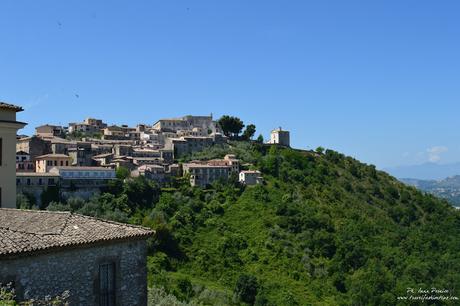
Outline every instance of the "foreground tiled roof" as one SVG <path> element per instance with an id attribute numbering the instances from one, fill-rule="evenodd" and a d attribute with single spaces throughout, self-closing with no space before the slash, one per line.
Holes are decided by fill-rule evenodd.
<path id="1" fill-rule="evenodd" d="M 6 103 L 4 102 L 0 102 L 0 109 L 4 109 L 13 110 L 17 112 L 23 111 L 23 108 L 15 105 Z"/>
<path id="2" fill-rule="evenodd" d="M 60 249 L 68 247 L 83 246 L 96 243 L 128 239 L 133 239 L 146 238 L 154 233 L 151 230 L 143 227 L 124 224 L 66 212 L 55 212 L 11 209 L 1 208 L 0 211 L 0 256 L 18 255 L 28 253 L 51 249 Z"/>

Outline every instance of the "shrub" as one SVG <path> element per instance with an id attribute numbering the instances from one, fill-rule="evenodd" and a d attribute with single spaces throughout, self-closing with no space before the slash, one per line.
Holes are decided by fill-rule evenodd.
<path id="1" fill-rule="evenodd" d="M 239 300 L 248 304 L 253 305 L 256 297 L 259 285 L 256 277 L 251 275 L 242 274 L 239 277 L 235 286 L 234 293 L 235 297 Z"/>

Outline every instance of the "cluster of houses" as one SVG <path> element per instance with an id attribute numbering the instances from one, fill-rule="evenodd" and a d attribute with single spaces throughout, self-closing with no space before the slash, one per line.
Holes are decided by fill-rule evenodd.
<path id="1" fill-rule="evenodd" d="M 161 183 L 174 176 L 188 176 L 192 186 L 205 186 L 219 179 L 227 179 L 235 174 L 241 183 L 249 185 L 260 184 L 263 180 L 260 172 L 255 170 L 242 170 L 242 165 L 235 155 L 228 154 L 224 158 L 205 161 L 198 160 L 180 164 L 174 162 L 182 156 L 201 150 L 207 146 L 225 141 L 217 123 L 209 116 L 187 116 L 175 119 L 163 119 L 150 126 L 139 124 L 136 128 L 108 126 L 100 120 L 90 118 L 81 123 L 71 123 L 66 127 L 47 125 L 37 127 L 34 136 L 17 136 L 17 131 L 27 124 L 16 120 L 16 113 L 24 110 L 20 107 L 0 101 L 0 286 L 14 289 L 17 301 L 46 299 L 50 296 L 65 296 L 69 305 L 147 305 L 147 270 L 146 265 L 147 239 L 155 233 L 147 228 L 98 219 L 73 213 L 15 209 L 17 191 L 40 192 L 50 186 L 58 185 L 64 189 L 91 190 L 100 188 L 115 178 L 115 168 L 122 167 L 128 168 L 133 176 L 141 175 Z M 270 142 L 289 146 L 289 132 L 278 129 L 272 132 Z M 82 140 L 70 140 L 68 134 L 86 135 Z"/>
<path id="2" fill-rule="evenodd" d="M 70 305 L 147 305 L 147 272 L 146 263 L 147 245 L 146 240 L 155 233 L 151 230 L 146 228 L 97 219 L 68 212 L 57 212 L 25 210 L 16 209 L 16 186 L 15 181 L 18 164 L 24 164 L 19 169 L 31 174 L 31 176 L 48 183 L 61 177 L 76 177 L 86 179 L 90 174 L 100 179 L 112 174 L 104 168 L 86 168 L 72 165 L 73 161 L 67 154 L 53 153 L 42 154 L 39 147 L 31 146 L 31 150 L 22 152 L 16 156 L 16 132 L 27 124 L 16 120 L 16 113 L 22 111 L 22 107 L 0 102 L 0 290 L 14 292 L 16 302 L 28 301 L 32 304 L 53 304 L 48 298 L 58 296 Z M 42 138 L 34 138 L 33 142 L 43 145 Z M 12 301 L 3 301 L 3 294 L 0 303 L 12 304 Z M 47 154 L 56 155 L 51 158 L 46 157 Z M 51 141 L 44 146 L 52 145 Z"/>
<path id="3" fill-rule="evenodd" d="M 108 125 L 100 119 L 88 118 L 80 123 L 70 123 L 65 127 L 47 124 L 37 127 L 33 136 L 18 136 L 16 147 L 16 184 L 18 192 L 33 194 L 37 198 L 47 187 L 59 185 L 63 192 L 67 190 L 77 191 L 83 196 L 92 194 L 108 184 L 115 176 L 116 169 L 122 167 L 128 169 L 133 177 L 142 176 L 163 184 L 178 176 L 190 176 L 190 185 L 204 187 L 220 179 L 227 179 L 234 173 L 241 183 L 248 185 L 262 183 L 261 174 L 257 171 L 243 170 L 238 159 L 232 155 L 227 155 L 223 160 L 194 161 L 187 163 L 177 163 L 178 159 L 213 145 L 222 143 L 227 140 L 217 122 L 211 116 L 193 116 L 189 115 L 180 118 L 162 119 L 151 125 L 139 124 L 135 127 Z M 272 131 L 269 143 L 289 146 L 289 132 L 280 128 Z"/>

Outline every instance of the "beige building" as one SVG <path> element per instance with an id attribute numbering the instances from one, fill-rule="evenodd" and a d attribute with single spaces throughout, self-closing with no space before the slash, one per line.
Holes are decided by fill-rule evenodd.
<path id="1" fill-rule="evenodd" d="M 84 123 L 95 127 L 99 130 L 107 127 L 107 124 L 102 121 L 104 120 L 92 118 L 86 118 L 84 121 Z"/>
<path id="2" fill-rule="evenodd" d="M 18 130 L 24 127 L 26 123 L 16 121 L 16 113 L 24 110 L 20 107 L 2 102 L 0 102 L 0 208 L 3 207 L 16 208 L 16 185 L 15 181 L 16 177 L 16 135 Z"/>
<path id="3" fill-rule="evenodd" d="M 289 131 L 283 130 L 282 129 L 280 126 L 279 128 L 272 131 L 270 139 L 268 143 L 271 144 L 277 144 L 289 147 L 290 145 L 290 135 Z"/>
<path id="4" fill-rule="evenodd" d="M 36 135 L 40 137 L 48 138 L 53 137 L 55 136 L 60 137 L 64 135 L 64 128 L 63 130 L 62 126 L 58 126 L 46 124 L 47 125 L 44 125 L 36 127 Z"/>
<path id="5" fill-rule="evenodd" d="M 63 166 L 70 166 L 72 162 L 72 158 L 70 156 L 62 154 L 48 154 L 36 157 L 36 172 L 42 173 L 45 172 L 49 172 L 49 171 L 52 167 Z"/>

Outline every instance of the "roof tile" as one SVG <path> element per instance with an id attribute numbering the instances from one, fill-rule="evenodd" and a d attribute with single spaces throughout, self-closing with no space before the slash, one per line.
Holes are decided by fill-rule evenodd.
<path id="1" fill-rule="evenodd" d="M 58 247 L 66 247 L 91 244 L 103 241 L 108 241 L 133 238 L 133 239 L 147 237 L 153 234 L 152 230 L 142 227 L 98 219 L 93 217 L 85 216 L 68 212 L 56 212 L 10 209 L 0 208 L 0 256 L 4 256 L 14 254 L 26 253 Z"/>

